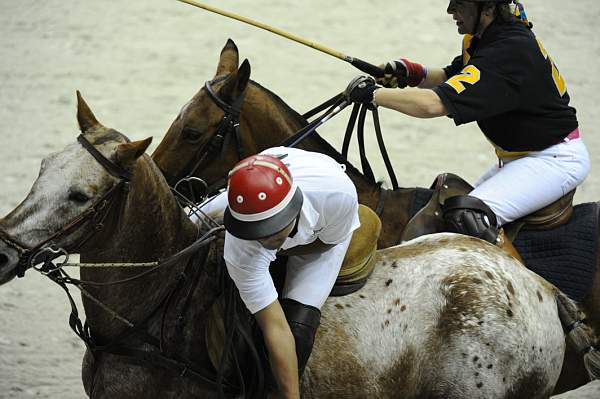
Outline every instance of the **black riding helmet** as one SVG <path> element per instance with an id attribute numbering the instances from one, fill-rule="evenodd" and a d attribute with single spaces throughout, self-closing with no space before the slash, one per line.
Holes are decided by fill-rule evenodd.
<path id="1" fill-rule="evenodd" d="M 478 30 L 482 12 L 483 12 L 483 7 L 484 3 L 508 4 L 513 3 L 518 3 L 518 0 L 461 0 L 464 1 L 475 3 L 479 3 L 476 5 L 478 6 L 477 11 L 478 11 L 477 16 L 477 24 L 474 29 L 474 33 Z M 454 2 L 457 0 L 450 0 L 450 3 Z"/>

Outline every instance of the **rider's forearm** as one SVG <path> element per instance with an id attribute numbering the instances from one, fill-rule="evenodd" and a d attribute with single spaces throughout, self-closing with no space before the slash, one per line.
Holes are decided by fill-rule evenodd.
<path id="1" fill-rule="evenodd" d="M 414 89 L 410 88 L 404 89 L 396 89 L 380 88 L 375 91 L 374 96 L 375 103 L 379 106 L 395 110 L 414 117 L 423 118 L 431 118 L 448 115 L 446 108 L 437 94 L 433 90 L 425 89 Z"/>
<path id="2" fill-rule="evenodd" d="M 439 85 L 446 81 L 447 77 L 445 71 L 441 68 L 428 68 L 425 80 L 417 87 L 425 89 L 430 89 Z"/>
<path id="3" fill-rule="evenodd" d="M 275 378 L 280 389 L 280 398 L 289 399 L 299 399 L 299 384 L 297 358 L 295 346 L 295 340 L 292 334 L 282 309 L 277 300 L 275 302 L 259 312 L 255 315 L 261 329 L 268 352 L 272 370 Z"/>

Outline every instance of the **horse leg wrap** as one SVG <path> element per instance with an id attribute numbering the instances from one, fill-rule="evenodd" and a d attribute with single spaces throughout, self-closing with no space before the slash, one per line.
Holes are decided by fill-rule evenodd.
<path id="1" fill-rule="evenodd" d="M 479 238 L 494 244 L 498 243 L 499 228 L 497 226 L 497 219 L 493 211 L 482 201 L 478 198 L 466 195 L 461 195 L 448 198 L 443 205 L 443 212 L 444 220 L 449 231 L 463 234 Z"/>
<path id="2" fill-rule="evenodd" d="M 305 305 L 292 299 L 284 298 L 280 302 L 289 325 L 295 340 L 295 344 L 298 363 L 298 367 L 299 375 L 302 376 L 303 372 L 311 353 L 314 342 L 316 331 L 320 324 L 320 320 L 321 314 L 320 310 L 312 306 Z"/>

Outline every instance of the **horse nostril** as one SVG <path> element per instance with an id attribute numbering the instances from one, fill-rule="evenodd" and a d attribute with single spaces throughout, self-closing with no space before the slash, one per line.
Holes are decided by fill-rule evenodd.
<path id="1" fill-rule="evenodd" d="M 9 263 L 9 257 L 6 255 L 2 253 L 0 253 L 0 267 L 2 267 Z"/>

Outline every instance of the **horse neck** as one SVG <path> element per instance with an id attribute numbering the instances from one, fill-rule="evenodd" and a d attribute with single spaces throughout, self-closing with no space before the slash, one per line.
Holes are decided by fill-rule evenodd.
<path id="1" fill-rule="evenodd" d="M 249 149 L 248 153 L 257 153 L 269 148 L 280 145 L 287 137 L 290 137 L 307 123 L 300 117 L 284 112 L 279 102 L 284 103 L 275 95 L 255 82 L 251 82 L 248 86 L 245 100 L 240 118 L 240 123 L 241 131 L 250 132 L 243 138 L 245 147 Z"/>
<path id="2" fill-rule="evenodd" d="M 132 180 L 129 184 L 128 192 L 118 220 L 118 224 L 111 233 L 111 239 L 98 247 L 94 254 L 103 258 L 119 259 L 131 261 L 148 261 L 163 258 L 190 244 L 195 237 L 197 230 L 178 205 L 167 184 L 154 164 L 147 156 L 143 156 L 137 163 Z"/>
<path id="3" fill-rule="evenodd" d="M 101 237 L 86 246 L 91 249 L 81 253 L 81 262 L 151 262 L 165 259 L 192 243 L 197 235 L 197 229 L 177 204 L 161 174 L 148 157 L 144 156 L 138 160 L 130 186 L 124 201 L 115 225 L 107 226 Z M 176 264 L 156 271 L 146 276 L 127 283 L 97 287 L 91 285 L 86 288 L 93 296 L 112 309 L 129 320 L 138 320 L 152 308 L 158 304 L 168 290 L 173 288 L 178 275 L 182 272 L 188 260 L 184 259 Z M 118 323 L 106 312 L 84 298 L 84 304 L 88 322 L 97 336 L 107 339 L 116 335 L 123 330 L 123 325 Z M 148 269 L 130 268 L 112 268 L 110 269 L 82 269 L 81 274 L 82 280 L 104 283 L 126 279 L 138 275 Z"/>

